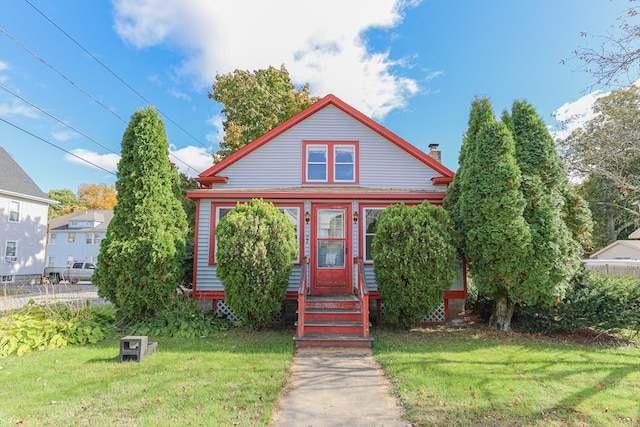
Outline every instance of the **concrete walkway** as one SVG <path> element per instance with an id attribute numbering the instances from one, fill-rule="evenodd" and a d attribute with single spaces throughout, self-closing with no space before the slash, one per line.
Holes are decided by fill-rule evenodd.
<path id="1" fill-rule="evenodd" d="M 390 385 L 369 349 L 315 348 L 298 349 L 295 353 L 285 396 L 281 404 L 281 410 L 274 415 L 274 423 L 275 427 L 338 427 L 342 426 L 357 427 L 404 427 L 412 425 L 401 420 L 401 411 L 395 400 L 390 394 Z"/>

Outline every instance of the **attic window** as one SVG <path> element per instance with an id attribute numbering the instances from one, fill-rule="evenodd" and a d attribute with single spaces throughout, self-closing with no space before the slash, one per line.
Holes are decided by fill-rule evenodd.
<path id="1" fill-rule="evenodd" d="M 358 150 L 358 145 L 356 141 L 304 141 L 304 163 L 303 161 L 304 176 L 303 182 L 308 184 L 317 183 L 325 183 L 332 184 L 345 183 L 350 184 L 357 183 L 358 179 L 358 170 L 357 166 Z"/>

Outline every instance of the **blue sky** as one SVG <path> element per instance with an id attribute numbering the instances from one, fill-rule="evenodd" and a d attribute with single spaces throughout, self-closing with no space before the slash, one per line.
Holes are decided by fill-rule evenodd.
<path id="1" fill-rule="evenodd" d="M 331 92 L 425 152 L 430 143 L 439 143 L 445 165 L 455 171 L 463 133 L 466 129 L 470 104 L 474 96 L 489 96 L 498 115 L 516 99 L 527 99 L 551 127 L 557 125 L 552 115 L 557 109 L 579 115 L 593 98 L 593 78 L 579 69 L 582 64 L 571 57 L 578 46 L 597 46 L 597 41 L 579 33 L 605 34 L 631 4 L 621 0 L 458 1 L 454 0 L 392 1 L 154 1 L 0 0 L 0 143 L 44 191 L 66 188 L 76 191 L 84 183 L 114 183 L 121 137 L 135 109 L 152 104 L 163 114 L 173 160 L 185 174 L 196 175 L 208 167 L 221 139 L 221 106 L 207 97 L 216 74 L 286 65 L 296 85 L 310 82 L 312 95 L 323 96 Z"/>

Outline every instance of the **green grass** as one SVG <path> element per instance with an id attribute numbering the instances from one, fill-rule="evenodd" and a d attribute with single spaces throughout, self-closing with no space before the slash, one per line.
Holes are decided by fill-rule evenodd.
<path id="1" fill-rule="evenodd" d="M 633 346 L 610 347 L 556 343 L 520 334 L 506 334 L 470 329 L 435 328 L 411 332 L 375 331 L 374 355 L 391 379 L 396 393 L 405 411 L 405 419 L 422 426 L 640 426 L 640 349 Z"/>
<path id="2" fill-rule="evenodd" d="M 186 339 L 149 338 L 158 342 L 157 350 L 141 362 L 119 363 L 119 339 L 112 339 L 93 345 L 27 353 L 21 357 L 7 357 L 0 360 L 0 425 L 29 425 L 66 426 L 70 425 L 117 426 L 151 425 L 155 426 L 196 425 L 232 425 L 243 426 L 266 425 L 270 419 L 278 398 L 285 384 L 293 353 L 292 331 L 258 332 L 237 328 L 204 338 Z"/>

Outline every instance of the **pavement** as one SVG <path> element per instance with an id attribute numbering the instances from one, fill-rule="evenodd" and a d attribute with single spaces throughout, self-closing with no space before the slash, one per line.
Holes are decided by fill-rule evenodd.
<path id="1" fill-rule="evenodd" d="M 89 283 L 79 282 L 81 283 L 73 285 L 63 282 L 58 284 L 40 285 L 23 285 L 1 284 L 0 289 L 0 312 L 9 310 L 22 308 L 32 300 L 36 304 L 75 303 L 80 304 L 88 301 L 93 306 L 104 304 L 106 300 L 97 296 L 97 287 Z"/>
<path id="2" fill-rule="evenodd" d="M 390 384 L 374 358 L 370 349 L 345 348 L 303 348 L 296 351 L 284 397 L 280 405 L 280 410 L 275 414 L 273 426 L 278 427 L 407 427 L 413 424 L 401 420 L 401 410 L 390 393 Z"/>

